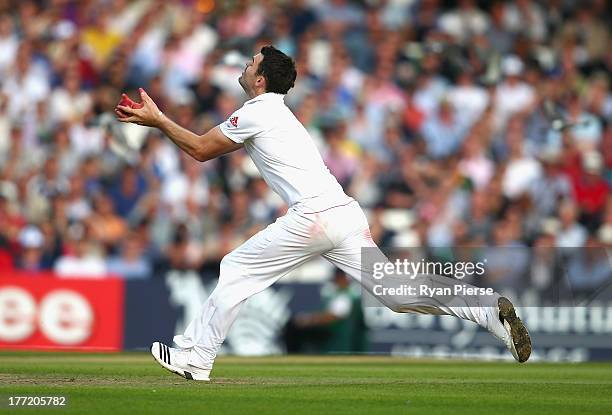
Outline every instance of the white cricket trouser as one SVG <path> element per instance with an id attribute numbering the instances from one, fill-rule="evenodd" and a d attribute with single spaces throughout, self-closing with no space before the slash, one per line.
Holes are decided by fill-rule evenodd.
<path id="1" fill-rule="evenodd" d="M 290 208 L 287 214 L 279 218 L 222 259 L 218 284 L 205 303 L 200 313 L 188 326 L 183 335 L 174 336 L 174 341 L 179 347 L 191 350 L 190 364 L 205 369 L 211 369 L 218 350 L 223 342 L 238 314 L 241 306 L 249 297 L 265 289 L 294 269 L 314 257 L 321 255 L 368 289 L 367 285 L 372 283 L 371 277 L 362 282 L 361 247 L 377 247 L 371 238 L 366 217 L 356 201 L 316 213 L 303 213 L 295 208 Z M 415 312 L 431 314 L 447 314 L 473 321 L 487 329 L 487 308 L 493 307 L 492 299 L 483 300 L 481 306 L 448 307 L 435 300 L 424 297 L 408 297 L 394 296 L 384 299 L 384 304 L 395 312 Z M 422 276 L 446 284 L 449 278 L 437 276 Z"/>

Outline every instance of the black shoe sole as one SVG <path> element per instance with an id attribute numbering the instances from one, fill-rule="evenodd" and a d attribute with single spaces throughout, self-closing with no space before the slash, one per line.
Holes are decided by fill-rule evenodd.
<path id="1" fill-rule="evenodd" d="M 512 339 L 514 345 L 517 353 L 519 362 L 522 363 L 528 360 L 531 354 L 532 346 L 530 336 L 524 324 L 516 314 L 513 304 L 506 297 L 500 297 L 498 301 L 499 317 L 502 324 L 507 321 L 510 326 Z"/>

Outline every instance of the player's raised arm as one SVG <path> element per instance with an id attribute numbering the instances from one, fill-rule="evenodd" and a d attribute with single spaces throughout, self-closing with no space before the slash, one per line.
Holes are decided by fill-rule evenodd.
<path id="1" fill-rule="evenodd" d="M 139 90 L 143 106 L 140 108 L 135 108 L 131 106 L 118 105 L 115 109 L 115 112 L 119 121 L 133 123 L 157 128 L 170 138 L 176 145 L 196 160 L 203 162 L 236 150 L 242 147 L 242 145 L 231 140 L 222 133 L 218 126 L 213 128 L 203 135 L 198 135 L 180 126 L 163 114 L 154 102 L 141 87 Z"/>

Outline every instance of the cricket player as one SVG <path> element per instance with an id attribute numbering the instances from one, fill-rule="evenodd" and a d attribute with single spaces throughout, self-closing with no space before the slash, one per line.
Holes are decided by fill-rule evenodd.
<path id="1" fill-rule="evenodd" d="M 163 114 L 143 89 L 139 90 L 143 106 L 135 109 L 131 105 L 118 105 L 115 109 L 118 121 L 158 128 L 182 150 L 201 162 L 244 148 L 267 183 L 288 205 L 287 213 L 248 240 L 221 260 L 218 283 L 198 315 L 188 326 L 183 334 L 174 337 L 175 349 L 157 341 L 152 344 L 151 351 L 157 362 L 166 369 L 188 379 L 208 381 L 218 351 L 240 310 L 242 304 L 251 296 L 262 291 L 297 267 L 318 256 L 322 256 L 364 286 L 365 290 L 371 290 L 371 279 L 363 278 L 362 247 L 377 248 L 371 238 L 366 218 L 358 203 L 346 194 L 327 168 L 307 131 L 284 103 L 284 96 L 293 86 L 297 75 L 294 60 L 272 46 L 265 46 L 248 62 L 238 81 L 250 99 L 224 122 L 200 136 L 178 125 Z M 526 361 L 532 351 L 528 333 L 509 300 L 496 294 L 473 304 L 462 306 L 448 306 L 428 297 L 402 296 L 388 296 L 381 302 L 395 312 L 414 312 L 452 315 L 475 322 L 503 341 L 520 363 Z M 421 275 L 421 280 L 445 284 L 450 278 L 432 275 Z"/>

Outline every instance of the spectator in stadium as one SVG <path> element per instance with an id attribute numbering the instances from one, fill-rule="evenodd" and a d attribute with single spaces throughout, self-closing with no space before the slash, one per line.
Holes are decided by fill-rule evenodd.
<path id="1" fill-rule="evenodd" d="M 21 250 L 19 255 L 16 260 L 16 268 L 22 270 L 30 272 L 41 271 L 44 269 L 43 260 L 43 253 L 42 249 L 45 242 L 43 233 L 35 226 L 30 225 L 22 229 L 18 237 Z"/>
<path id="2" fill-rule="evenodd" d="M 140 242 L 134 235 L 128 235 L 123 241 L 119 250 L 120 254 L 109 258 L 106 265 L 109 274 L 117 275 L 126 279 L 144 279 L 152 277 L 152 269 L 148 259 L 144 256 Z"/>
<path id="3" fill-rule="evenodd" d="M 562 202 L 559 208 L 560 229 L 557 234 L 555 243 L 557 247 L 566 248 L 583 247 L 588 236 L 587 231 L 584 226 L 577 222 L 578 216 L 578 206 L 571 200 L 567 199 Z"/>
<path id="4" fill-rule="evenodd" d="M 591 230 L 595 229 L 599 223 L 601 214 L 603 210 L 610 192 L 610 185 L 602 178 L 603 166 L 603 160 L 601 154 L 595 150 L 582 153 L 581 165 L 582 163 L 582 168 L 579 174 L 574 177 L 574 193 L 582 214 L 581 218 L 584 224 Z"/>
<path id="5" fill-rule="evenodd" d="M 572 197 L 572 189 L 571 184 L 567 176 L 561 171 L 560 166 L 559 153 L 553 149 L 540 154 L 540 160 L 543 172 L 541 176 L 536 179 L 532 182 L 529 190 L 531 198 L 534 204 L 534 208 L 540 217 L 550 217 L 556 214 L 559 205 L 559 201 Z"/>
<path id="6" fill-rule="evenodd" d="M 54 265 L 54 271 L 58 277 L 65 278 L 103 278 L 107 276 L 107 270 L 101 246 L 95 242 L 88 233 L 90 233 L 83 224 L 74 224 L 67 230 L 67 239 L 65 247 L 65 253 L 57 259 Z"/>
<path id="7" fill-rule="evenodd" d="M 352 285 L 347 275 L 340 270 L 336 270 L 333 281 L 322 287 L 321 291 L 322 303 L 322 310 L 318 312 L 298 314 L 294 319 L 286 336 L 290 342 L 289 348 L 293 349 L 293 345 L 299 344 L 293 336 L 312 335 L 312 331 L 319 331 L 320 341 L 317 350 L 326 353 L 363 352 L 367 351 L 367 331 L 364 320 L 361 301 L 360 289 Z"/>
<path id="8" fill-rule="evenodd" d="M 421 133 L 427 146 L 427 154 L 433 158 L 445 158 L 457 152 L 461 145 L 467 133 L 468 124 L 467 120 L 459 118 L 449 101 L 443 100 L 439 105 L 437 111 L 435 111 L 426 118 L 421 128 Z"/>

